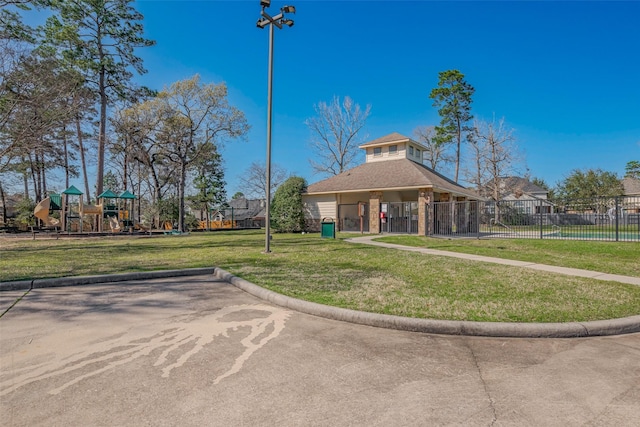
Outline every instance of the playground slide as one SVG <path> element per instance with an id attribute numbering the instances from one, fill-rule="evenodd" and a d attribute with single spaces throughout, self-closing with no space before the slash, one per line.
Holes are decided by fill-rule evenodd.
<path id="1" fill-rule="evenodd" d="M 112 232 L 120 232 L 121 230 L 121 228 L 117 217 L 114 216 L 110 216 L 109 219 L 109 224 Z"/>
<path id="2" fill-rule="evenodd" d="M 51 203 L 49 196 L 37 204 L 34 210 L 34 216 L 39 219 L 43 221 L 46 226 L 55 226 L 59 225 L 59 220 L 50 216 L 49 217 L 50 205 L 50 201 Z"/>
<path id="3" fill-rule="evenodd" d="M 137 230 L 146 231 L 150 231 L 150 227 L 144 225 L 139 223 L 136 223 L 134 228 Z"/>

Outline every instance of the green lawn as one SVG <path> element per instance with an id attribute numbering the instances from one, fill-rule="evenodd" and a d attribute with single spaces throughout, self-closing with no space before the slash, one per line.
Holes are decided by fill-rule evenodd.
<path id="1" fill-rule="evenodd" d="M 264 232 L 239 232 L 201 233 L 185 236 L 83 238 L 54 240 L 0 239 L 0 281 L 151 270 L 217 266 L 257 284 L 283 294 L 316 302 L 352 309 L 422 318 L 487 321 L 545 322 L 582 321 L 640 315 L 640 287 L 617 283 L 570 277 L 512 267 L 424 255 L 344 242 L 342 239 L 321 239 L 318 234 L 294 235 L 273 235 L 272 254 L 264 254 Z M 583 242 L 552 241 L 540 248 L 531 247 L 531 252 L 582 252 Z M 624 265 L 616 245 L 598 245 L 599 266 Z M 508 250 L 519 252 L 507 241 L 492 241 L 493 249 L 485 248 L 484 255 L 496 255 Z M 620 267 L 627 272 L 636 267 Z"/>
<path id="2" fill-rule="evenodd" d="M 441 239 L 418 236 L 403 236 L 397 235 L 381 237 L 377 240 L 384 242 L 456 252 L 533 262 L 543 264 L 583 269 L 630 276 L 640 277 L 640 242 L 614 242 L 592 241 L 557 240 L 522 239 Z"/>

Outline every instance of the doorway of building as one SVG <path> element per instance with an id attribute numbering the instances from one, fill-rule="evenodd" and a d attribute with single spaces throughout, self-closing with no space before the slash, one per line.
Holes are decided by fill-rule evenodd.
<path id="1" fill-rule="evenodd" d="M 418 234 L 418 202 L 386 202 L 381 204 L 381 213 L 380 217 L 381 225 L 381 232 L 394 233 Z"/>

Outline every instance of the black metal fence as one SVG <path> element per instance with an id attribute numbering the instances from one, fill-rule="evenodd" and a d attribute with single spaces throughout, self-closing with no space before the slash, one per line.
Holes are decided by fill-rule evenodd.
<path id="1" fill-rule="evenodd" d="M 528 200 L 445 202 L 437 202 L 426 206 L 428 210 L 426 227 L 428 234 L 436 236 L 500 237 L 550 239 L 600 240 L 607 241 L 640 241 L 640 197 L 622 197 L 602 198 L 556 203 L 540 199 Z"/>
<path id="2" fill-rule="evenodd" d="M 398 202 L 394 203 L 381 203 L 381 211 L 383 215 L 381 219 L 381 232 L 398 233 L 403 233 L 416 234 L 418 231 L 418 202 Z"/>

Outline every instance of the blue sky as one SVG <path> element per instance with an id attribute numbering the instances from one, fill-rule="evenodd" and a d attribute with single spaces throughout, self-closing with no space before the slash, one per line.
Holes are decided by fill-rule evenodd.
<path id="1" fill-rule="evenodd" d="M 437 124 L 440 119 L 427 94 L 437 85 L 439 71 L 459 69 L 476 89 L 472 111 L 477 118 L 503 117 L 515 133 L 532 175 L 544 178 L 551 186 L 575 169 L 600 168 L 622 175 L 627 161 L 640 158 L 640 5 L 638 1 L 615 2 L 429 1 L 317 1 L 294 0 L 290 2 L 272 1 L 272 15 L 287 3 L 296 6 L 295 26 L 276 31 L 275 39 L 272 161 L 314 183 L 322 177 L 313 174 L 308 161 L 313 155 L 308 145 L 311 134 L 303 121 L 314 115 L 313 104 L 349 95 L 356 103 L 372 106 L 364 136 L 373 139 L 396 131 L 411 137 L 416 126 Z M 137 7 L 143 14 L 146 35 L 158 42 L 156 47 L 140 50 L 149 72 L 138 81 L 156 89 L 199 72 L 206 82 L 226 82 L 230 90 L 230 101 L 245 112 L 252 127 L 248 141 L 229 142 L 223 150 L 229 194 L 238 190 L 237 178 L 252 161 L 265 162 L 268 31 L 255 28 L 260 10 L 259 1 L 139 1 Z"/>
<path id="2" fill-rule="evenodd" d="M 436 125 L 440 120 L 428 94 L 437 84 L 439 71 L 458 68 L 475 88 L 473 112 L 478 119 L 504 118 L 514 131 L 531 173 L 553 185 L 575 169 L 600 168 L 622 175 L 627 161 L 640 159 L 640 1 L 561 1 L 342 1 L 274 0 L 268 11 L 275 15 L 284 4 L 293 4 L 297 10 L 294 27 L 276 31 L 275 40 L 272 161 L 313 183 L 323 177 L 313 174 L 308 160 L 313 156 L 308 144 L 311 135 L 303 121 L 314 115 L 314 104 L 347 95 L 362 106 L 372 105 L 363 137 L 367 141 L 396 131 L 411 137 L 417 125 Z M 245 112 L 252 127 L 247 141 L 229 142 L 223 149 L 229 196 L 239 189 L 237 179 L 252 161 L 264 163 L 266 146 L 268 31 L 255 27 L 260 13 L 259 0 L 237 1 L 141 0 L 135 6 L 144 16 L 145 36 L 158 41 L 155 47 L 138 50 L 149 72 L 136 80 L 156 90 L 199 73 L 204 81 L 228 84 L 230 102 Z"/>

